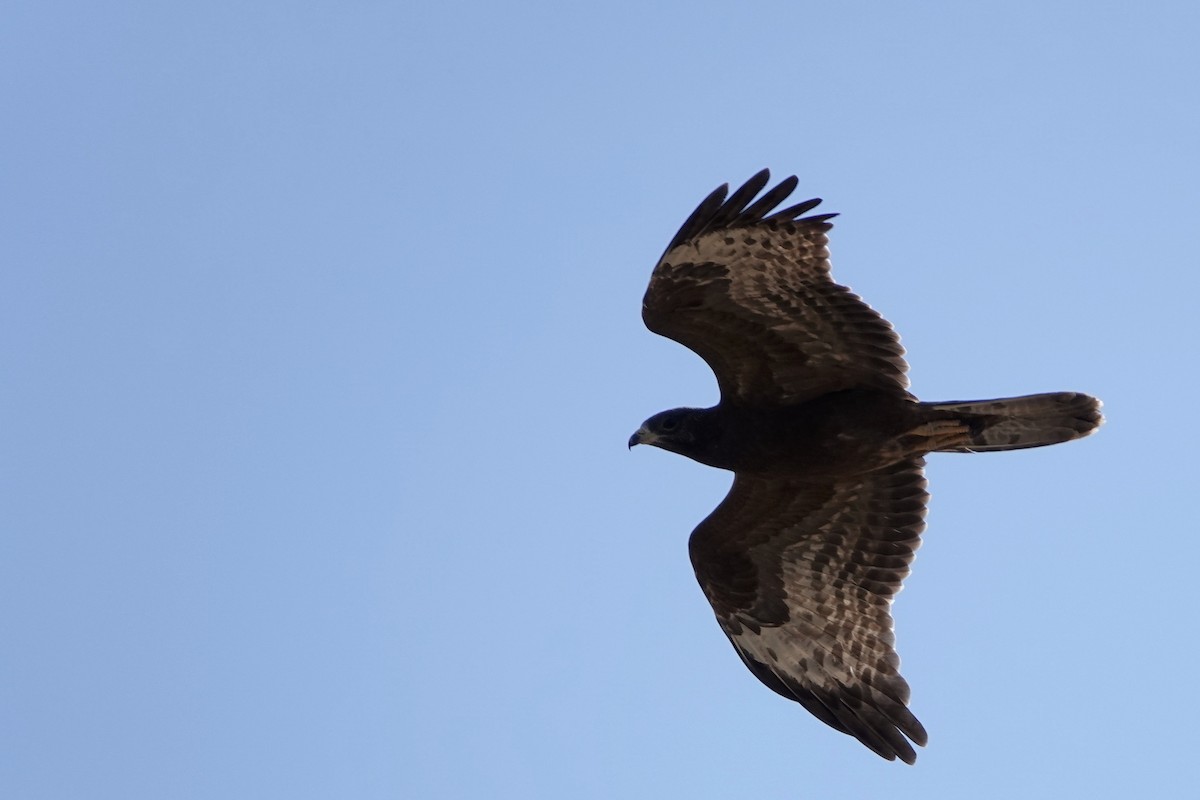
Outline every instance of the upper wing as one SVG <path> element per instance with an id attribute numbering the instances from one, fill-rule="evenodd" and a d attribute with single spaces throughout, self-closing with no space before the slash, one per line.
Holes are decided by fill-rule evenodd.
<path id="1" fill-rule="evenodd" d="M 650 330 L 682 343 L 703 357 L 716 374 L 723 400 L 776 403 L 798 401 L 854 386 L 904 392 L 908 384 L 902 346 L 891 326 L 854 293 L 830 279 L 826 234 L 833 214 L 799 217 L 821 202 L 814 199 L 768 215 L 798 184 L 793 175 L 751 203 L 770 179 L 764 169 L 726 200 L 727 184 L 710 194 L 682 226 L 654 270 L 643 304 L 643 319 Z"/>
<path id="2" fill-rule="evenodd" d="M 867 475 L 828 484 L 806 484 L 791 480 L 737 476 L 726 500 L 692 533 L 690 556 L 699 581 L 715 611 L 719 623 L 750 670 L 771 689 L 798 702 L 828 725 L 854 736 L 883 758 L 914 762 L 915 752 L 905 737 L 922 746 L 928 741 L 925 730 L 908 709 L 909 687 L 899 673 L 890 604 L 906 576 L 924 526 L 926 494 L 922 459 L 914 458 Z"/>

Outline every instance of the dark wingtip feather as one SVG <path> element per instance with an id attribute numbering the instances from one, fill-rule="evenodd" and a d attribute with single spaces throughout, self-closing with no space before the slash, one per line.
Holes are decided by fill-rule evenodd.
<path id="1" fill-rule="evenodd" d="M 751 221 L 760 221 L 769 212 L 790 195 L 795 189 L 799 182 L 797 176 L 793 175 L 786 178 L 756 201 L 741 214 L 742 218 Z M 814 205 L 821 201 L 808 201 Z"/>
<path id="2" fill-rule="evenodd" d="M 841 686 L 839 692 L 831 692 L 804 685 L 785 673 L 779 672 L 758 661 L 733 642 L 735 650 L 752 673 L 769 688 L 784 697 L 797 702 L 821 721 L 839 731 L 853 737 L 877 755 L 889 761 L 900 760 L 910 765 L 916 763 L 916 751 L 905 737 L 922 748 L 929 741 L 926 730 L 904 703 L 908 690 L 907 684 L 897 676 L 885 690 L 855 686 Z"/>
<path id="3" fill-rule="evenodd" d="M 746 207 L 751 201 L 768 183 L 770 179 L 769 170 L 763 169 L 752 177 L 729 197 L 709 222 L 709 229 L 717 230 L 727 227 L 741 220 Z"/>
<path id="4" fill-rule="evenodd" d="M 822 201 L 818 198 L 806 201 L 773 213 L 769 213 L 785 200 L 796 188 L 799 180 L 794 175 L 787 177 L 757 200 L 751 202 L 770 182 L 770 171 L 763 168 L 729 196 L 729 184 L 724 184 L 708 195 L 686 220 L 672 239 L 665 252 L 668 252 L 679 245 L 711 232 L 731 228 L 743 227 L 767 220 L 803 221 L 829 229 L 828 221 L 837 214 L 823 214 L 796 220 L 800 215 L 814 208 Z"/>
<path id="5" fill-rule="evenodd" d="M 685 221 L 668 246 L 667 251 L 671 250 L 679 244 L 703 233 L 712 217 L 720 210 L 729 190 L 729 184 L 725 183 L 713 190 L 697 207 Z"/>
<path id="6" fill-rule="evenodd" d="M 822 202 L 822 198 L 813 198 L 786 208 L 770 215 L 767 219 L 791 220 L 808 211 L 816 207 Z"/>

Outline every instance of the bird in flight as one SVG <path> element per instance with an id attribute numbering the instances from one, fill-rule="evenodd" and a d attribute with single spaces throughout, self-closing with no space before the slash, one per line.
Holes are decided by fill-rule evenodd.
<path id="1" fill-rule="evenodd" d="M 1082 393 L 1061 392 L 977 401 L 921 402 L 909 393 L 903 349 L 891 325 L 850 290 L 832 281 L 826 240 L 833 214 L 804 215 L 819 205 L 817 198 L 776 210 L 798 185 L 793 175 L 756 198 L 770 182 L 765 168 L 730 196 L 726 184 L 713 191 L 685 221 L 656 265 L 642 304 L 646 327 L 693 350 L 713 368 L 721 401 L 712 408 L 678 408 L 650 416 L 628 442 L 652 445 L 735 474 L 728 496 L 690 535 L 689 552 L 696 575 L 722 629 L 747 667 L 765 685 L 888 760 L 916 761 L 913 744 L 926 745 L 926 730 L 908 708 L 910 688 L 900 674 L 890 608 L 921 542 L 927 498 L 923 456 L 931 452 L 987 452 L 1045 446 L 1088 436 L 1102 423 L 1099 400 Z"/>

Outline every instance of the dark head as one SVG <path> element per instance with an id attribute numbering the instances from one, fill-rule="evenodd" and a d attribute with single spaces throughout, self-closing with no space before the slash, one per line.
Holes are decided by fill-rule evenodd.
<path id="1" fill-rule="evenodd" d="M 630 448 L 638 444 L 651 445 L 707 463 L 702 456 L 714 443 L 711 429 L 712 409 L 679 408 L 659 413 L 647 419 L 629 441 Z"/>

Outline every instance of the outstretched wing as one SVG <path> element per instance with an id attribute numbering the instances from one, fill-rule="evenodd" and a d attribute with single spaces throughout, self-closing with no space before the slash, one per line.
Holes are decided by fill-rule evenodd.
<path id="1" fill-rule="evenodd" d="M 916 754 L 908 740 L 924 746 L 927 732 L 908 709 L 909 687 L 899 672 L 889 605 L 907 574 L 922 532 L 927 498 L 922 460 L 915 457 L 874 473 L 826 484 L 806 484 L 795 480 L 737 476 L 726 499 L 691 535 L 690 552 L 696 575 L 723 629 L 750 670 L 773 691 L 798 702 L 828 725 L 855 737 L 881 757 L 913 763 Z"/>
<path id="2" fill-rule="evenodd" d="M 704 358 L 716 374 L 723 401 L 789 403 L 852 387 L 868 387 L 904 393 L 908 384 L 902 346 L 890 325 L 850 290 L 831 281 L 827 247 L 830 214 L 801 217 L 821 202 L 815 199 L 771 213 L 794 189 L 798 181 L 793 175 L 751 203 L 769 181 L 769 172 L 764 169 L 727 199 L 728 185 L 716 189 L 683 224 L 654 270 L 643 304 L 643 319 L 649 329 L 685 345 Z"/>

